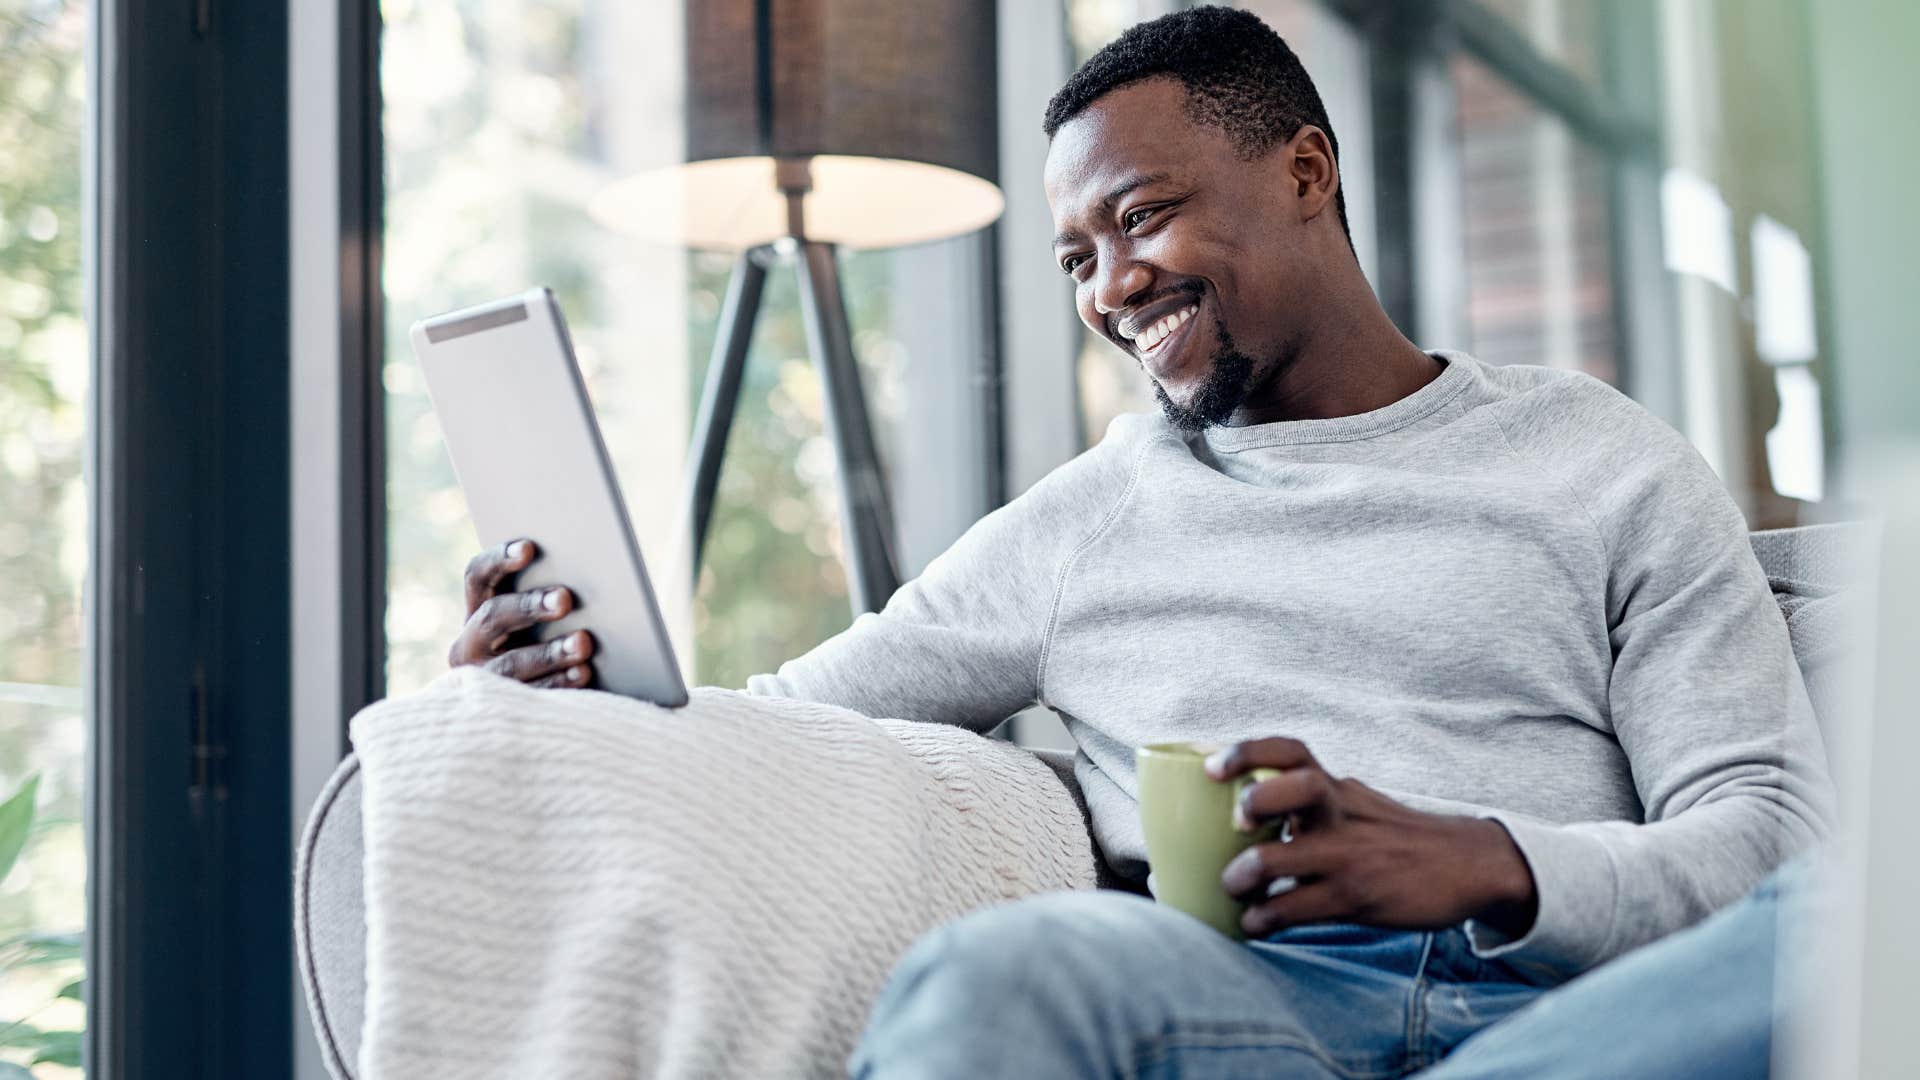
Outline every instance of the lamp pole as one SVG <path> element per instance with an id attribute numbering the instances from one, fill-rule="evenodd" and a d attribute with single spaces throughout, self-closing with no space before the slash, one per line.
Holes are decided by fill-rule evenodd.
<path id="1" fill-rule="evenodd" d="M 997 7 L 974 0 L 818 0 L 778 4 L 765 0 L 684 0 L 686 141 L 676 161 L 618 180 L 595 196 L 590 213 L 612 228 L 712 250 L 742 251 L 728 291 L 695 424 L 685 510 L 688 564 L 697 583 L 725 446 L 737 407 L 752 331 L 762 304 L 767 274 L 777 262 L 796 271 L 808 349 L 822 385 L 826 428 L 835 448 L 847 590 L 855 614 L 881 609 L 900 583 L 894 522 L 853 347 L 834 244 L 874 250 L 972 233 L 999 218 L 1005 199 L 998 188 Z"/>
<path id="2" fill-rule="evenodd" d="M 730 281 L 695 424 L 688 488 L 691 553 L 689 563 L 696 585 L 727 438 L 736 412 L 752 332 L 761 306 L 768 267 L 779 262 L 790 262 L 798 276 L 800 304 L 810 355 L 822 386 L 826 428 L 836 451 L 845 574 L 852 613 L 878 612 L 899 585 L 891 507 L 856 358 L 839 277 L 835 245 L 807 239 L 802 198 L 811 187 L 810 169 L 805 158 L 783 158 L 777 162 L 776 181 L 787 200 L 789 236 L 742 252 Z"/>

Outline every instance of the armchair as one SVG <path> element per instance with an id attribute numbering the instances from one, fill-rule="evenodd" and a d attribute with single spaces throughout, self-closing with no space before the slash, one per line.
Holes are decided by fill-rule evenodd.
<path id="1" fill-rule="evenodd" d="M 355 1076 L 365 995 L 365 931 L 361 857 L 360 778 L 358 763 L 351 755 L 342 762 L 315 802 L 299 846 L 294 887 L 296 950 L 313 1025 L 331 1073 L 342 1080 Z M 1836 727 L 1857 722 L 1842 695 L 1862 678 L 1845 643 L 1852 610 L 1847 601 L 1864 593 L 1866 583 L 1849 575 L 1871 564 L 1877 532 L 1871 524 L 1841 523 L 1756 532 L 1750 538 L 1758 560 L 1771 581 L 1825 737 L 1831 743 Z M 1034 753 L 1055 771 L 1085 816 L 1087 809 L 1073 772 L 1072 753 L 1037 749 Z M 1141 892 L 1139 887 L 1115 874 L 1096 849 L 1099 887 Z"/>

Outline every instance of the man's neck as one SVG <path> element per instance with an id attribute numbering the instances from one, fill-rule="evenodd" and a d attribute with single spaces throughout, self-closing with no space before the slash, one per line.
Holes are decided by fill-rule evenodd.
<path id="1" fill-rule="evenodd" d="M 1417 347 L 1398 332 L 1375 305 L 1376 318 L 1363 317 L 1354 322 L 1365 330 L 1314 334 L 1300 346 L 1292 361 L 1272 373 L 1227 420 L 1224 426 L 1235 427 L 1280 421 L 1351 416 L 1382 409 L 1424 387 L 1440 374 L 1445 365 Z"/>

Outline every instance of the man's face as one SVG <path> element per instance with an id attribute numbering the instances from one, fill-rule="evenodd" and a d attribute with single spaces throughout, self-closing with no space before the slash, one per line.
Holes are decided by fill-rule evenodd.
<path id="1" fill-rule="evenodd" d="M 1048 155 L 1044 181 L 1056 228 L 1055 258 L 1076 282 L 1076 307 L 1084 323 L 1142 363 L 1170 420 L 1189 431 L 1225 421 L 1253 388 L 1292 358 L 1304 309 L 1311 310 L 1316 282 L 1295 182 L 1288 172 L 1297 138 L 1254 161 L 1242 160 L 1223 131 L 1188 119 L 1185 88 L 1171 78 L 1151 78 L 1108 93 L 1057 130 Z"/>

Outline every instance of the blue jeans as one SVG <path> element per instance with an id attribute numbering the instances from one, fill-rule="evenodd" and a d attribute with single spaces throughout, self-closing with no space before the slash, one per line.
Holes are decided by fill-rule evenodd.
<path id="1" fill-rule="evenodd" d="M 1766 1076 L 1773 1014 L 1774 936 L 1782 898 L 1807 869 L 1798 863 L 1710 919 L 1553 989 L 1532 984 L 1508 965 L 1475 957 L 1460 930 L 1405 932 L 1346 925 L 1300 927 L 1240 944 L 1146 898 L 1112 891 L 1048 893 L 975 911 L 924 936 L 897 963 L 849 1065 L 856 1078 L 1097 1077 L 1396 1077 L 1424 1069 L 1431 1078 L 1681 1076 L 1698 1078 Z"/>

